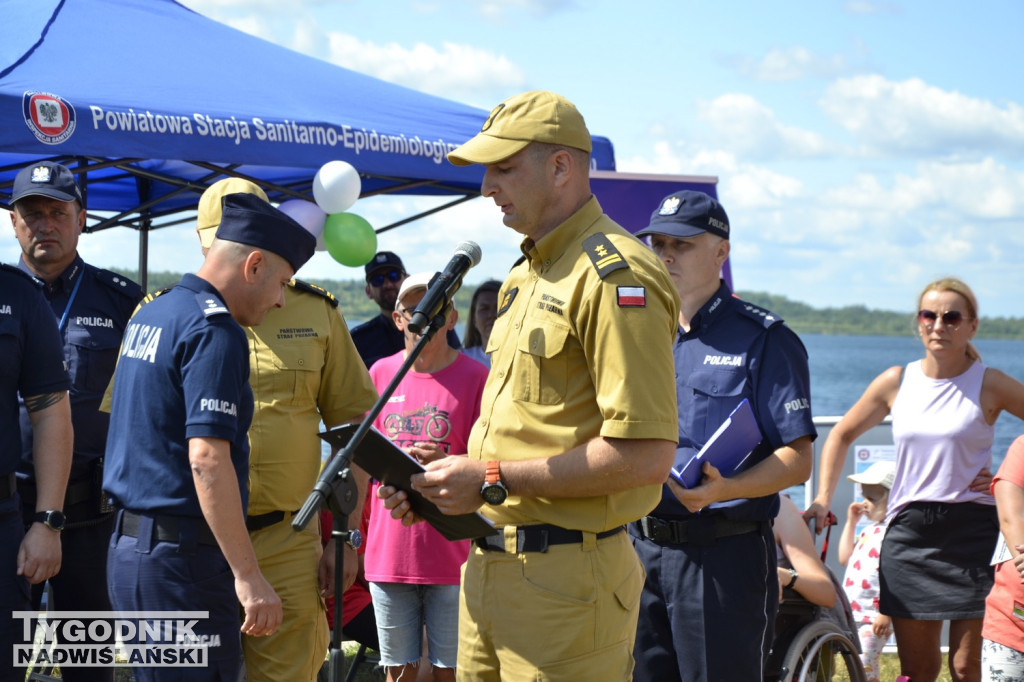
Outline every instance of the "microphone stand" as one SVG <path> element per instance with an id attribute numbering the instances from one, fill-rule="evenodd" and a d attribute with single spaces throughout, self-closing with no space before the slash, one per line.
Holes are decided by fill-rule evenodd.
<path id="1" fill-rule="evenodd" d="M 355 509 L 359 492 L 349 467 L 349 462 L 376 418 L 426 345 L 438 330 L 444 327 L 452 303 L 448 300 L 439 313 L 428 324 L 396 374 L 354 433 L 344 448 L 334 455 L 322 473 L 303 506 L 293 518 L 292 527 L 297 532 L 303 530 L 326 503 L 332 514 L 332 537 L 335 541 L 334 594 L 333 624 L 328 660 L 328 681 L 341 682 L 345 672 L 345 659 L 342 646 L 343 591 L 339 591 L 343 583 L 344 544 L 350 540 L 351 533 L 348 529 L 348 516 Z"/>

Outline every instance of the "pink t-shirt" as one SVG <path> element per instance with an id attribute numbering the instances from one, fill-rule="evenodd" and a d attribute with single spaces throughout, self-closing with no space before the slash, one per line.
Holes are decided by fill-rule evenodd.
<path id="1" fill-rule="evenodd" d="M 995 582 L 987 598 L 983 626 L 983 637 L 1018 651 L 1024 651 L 1024 585 L 1012 559 L 997 565 L 995 569 Z M 993 491 L 996 482 L 1002 479 L 1024 489 L 1024 436 L 1020 436 L 1012 444 L 992 483 Z"/>
<path id="2" fill-rule="evenodd" d="M 478 362 L 460 353 L 452 364 L 435 373 L 407 373 L 374 423 L 375 427 L 402 448 L 417 442 L 435 442 L 448 454 L 465 455 L 471 427 L 479 415 L 482 390 L 489 370 Z M 449 541 L 426 522 L 407 527 L 391 517 L 376 494 L 377 482 L 371 486 L 369 527 L 367 533 L 364 569 L 367 581 L 415 584 L 459 584 L 461 567 L 469 554 L 469 541 Z M 404 351 L 377 361 L 370 370 L 371 379 L 379 391 L 384 391 L 404 361 Z"/>

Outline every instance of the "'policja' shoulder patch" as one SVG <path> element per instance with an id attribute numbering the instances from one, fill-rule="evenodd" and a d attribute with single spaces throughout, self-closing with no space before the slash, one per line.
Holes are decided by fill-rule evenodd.
<path id="1" fill-rule="evenodd" d="M 628 264 L 604 233 L 597 233 L 584 240 L 583 246 L 600 278 L 604 279 L 608 274 L 619 269 L 629 268 Z"/>

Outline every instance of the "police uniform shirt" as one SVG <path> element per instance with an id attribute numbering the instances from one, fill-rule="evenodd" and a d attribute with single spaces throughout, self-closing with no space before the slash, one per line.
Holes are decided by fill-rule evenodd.
<path id="1" fill-rule="evenodd" d="M 679 411 L 679 447 L 676 458 L 676 466 L 686 462 L 698 451 L 744 398 L 749 400 L 764 438 L 744 464 L 744 468 L 752 467 L 781 447 L 803 436 L 816 437 L 810 406 L 810 385 L 807 353 L 801 341 L 778 317 L 759 307 L 735 297 L 724 282 L 694 318 L 688 334 L 679 329 L 674 351 Z M 713 503 L 700 513 L 705 514 L 717 511 L 730 519 L 755 521 L 772 519 L 778 512 L 778 495 L 773 494 L 762 498 L 731 500 Z M 691 515 L 665 484 L 663 499 L 653 514 L 662 518 L 681 518 Z"/>
<path id="2" fill-rule="evenodd" d="M 537 243 L 527 238 L 521 247 L 527 257 L 513 268 L 499 293 L 499 309 L 486 350 L 491 355 L 491 368 L 483 394 L 481 414 L 470 435 L 469 456 L 479 460 L 523 460 L 557 455 L 597 437 L 677 440 L 678 432 L 671 352 L 680 302 L 666 269 L 648 248 L 605 215 L 593 196 L 585 206 Z M 660 486 L 654 485 L 591 498 L 524 498 L 511 494 L 505 504 L 480 510 L 498 525 L 547 523 L 598 533 L 643 516 L 657 504 Z"/>
<path id="3" fill-rule="evenodd" d="M 245 332 L 233 319 L 216 289 L 202 278 L 188 274 L 173 289 L 138 310 L 125 331 L 115 378 L 103 487 L 125 509 L 194 517 L 202 516 L 189 463 L 188 439 L 199 437 L 229 440 L 230 454 L 239 484 L 243 508 L 247 505 L 246 472 L 248 456 L 247 430 L 251 422 L 253 405 L 248 379 L 249 363 Z"/>
<path id="4" fill-rule="evenodd" d="M 34 396 L 67 391 L 70 385 L 64 362 L 57 325 L 36 283 L 15 268 L 0 264 L 0 475 L 8 475 L 17 467 L 21 452 L 18 393 L 24 396 Z"/>
<path id="5" fill-rule="evenodd" d="M 333 425 L 361 416 L 372 407 L 378 396 L 352 341 L 343 317 L 337 309 L 337 302 L 330 293 L 306 283 L 293 281 L 285 290 L 286 307 L 271 309 L 259 326 L 246 329 L 250 350 L 250 378 L 256 409 L 250 431 L 249 516 L 280 510 L 296 510 L 302 506 L 319 474 L 321 461 L 320 421 Z"/>
<path id="6" fill-rule="evenodd" d="M 141 288 L 134 282 L 116 273 L 86 264 L 79 255 L 51 285 L 43 283 L 42 290 L 56 319 L 64 322 L 60 330 L 63 339 L 64 353 L 71 379 L 70 401 L 74 434 L 74 454 L 70 479 L 73 481 L 89 474 L 88 466 L 91 461 L 104 455 L 109 416 L 99 411 L 100 402 L 114 369 L 123 333 L 133 310 L 143 295 Z M 22 405 L 21 414 L 22 440 L 22 463 L 19 468 L 19 475 L 30 479 L 34 477 L 32 465 L 32 434 L 27 412 Z M 27 264 L 22 260 L 18 267 L 31 276 Z"/>

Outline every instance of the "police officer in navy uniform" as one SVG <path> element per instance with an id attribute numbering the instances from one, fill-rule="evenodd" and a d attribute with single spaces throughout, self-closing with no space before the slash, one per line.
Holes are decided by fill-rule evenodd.
<path id="1" fill-rule="evenodd" d="M 56 324 L 36 283 L 17 269 L 0 263 L 0 550 L 3 564 L 0 573 L 0 664 L 0 680 L 25 680 L 25 671 L 13 668 L 13 645 L 24 642 L 22 621 L 11 617 L 12 611 L 29 611 L 29 584 L 39 585 L 57 573 L 61 565 L 61 528 L 63 524 L 62 505 L 71 462 L 72 439 L 71 410 L 67 392 L 70 385 Z M 21 440 L 19 420 L 19 393 L 23 400 L 35 435 L 33 443 L 33 462 L 37 476 L 36 505 L 24 521 L 15 482 L 15 471 L 21 458 Z"/>
<path id="2" fill-rule="evenodd" d="M 670 478 L 658 507 L 640 522 L 629 524 L 635 547 L 647 570 L 636 640 L 634 680 L 669 681 L 759 680 L 771 644 L 779 594 L 775 544 L 770 523 L 779 510 L 778 491 L 806 480 L 811 470 L 814 429 L 809 402 L 809 371 L 806 351 L 799 338 L 772 313 L 735 297 L 719 275 L 729 252 L 729 223 L 724 209 L 712 198 L 701 192 L 679 191 L 665 198 L 653 213 L 650 225 L 636 234 L 650 236 L 651 248 L 664 262 L 681 298 L 680 327 L 674 349 L 679 417 L 679 441 L 675 466 L 688 462 L 744 398 L 749 400 L 764 438 L 737 474 L 728 479 L 707 462 L 699 485 L 687 490 Z M 799 577 L 794 572 L 788 586 Z"/>
<path id="3" fill-rule="evenodd" d="M 284 306 L 284 288 L 296 270 L 314 254 L 315 238 L 295 221 L 252 194 L 229 194 L 223 198 L 221 224 L 198 274 L 185 276 L 177 286 L 138 310 L 127 329 L 114 382 L 104 487 L 123 511 L 119 512 L 108 560 L 111 602 L 120 611 L 209 611 L 192 629 L 199 642 L 209 645 L 209 668 L 136 668 L 136 679 L 237 679 L 240 666 L 239 602 L 245 614 L 241 631 L 252 636 L 272 636 L 282 621 L 282 602 L 261 573 L 245 525 L 249 455 L 247 433 L 253 413 L 247 341 L 243 326 L 259 325 L 269 308 Z"/>
<path id="4" fill-rule="evenodd" d="M 380 251 L 364 267 L 366 282 L 365 290 L 367 297 L 374 301 L 380 309 L 380 314 L 352 329 L 351 334 L 355 346 L 367 369 L 380 359 L 402 351 L 405 347 L 404 335 L 395 325 L 392 318 L 398 293 L 402 284 L 408 275 L 399 256 L 389 251 Z M 447 336 L 449 346 L 458 349 L 462 347 L 457 332 L 449 330 Z"/>
<path id="5" fill-rule="evenodd" d="M 106 548 L 113 525 L 113 513 L 104 506 L 100 482 L 100 469 L 107 436 L 108 416 L 98 408 L 113 371 L 126 323 L 143 292 L 137 284 L 121 275 L 86 264 L 76 250 L 86 218 L 85 201 L 72 173 L 61 164 L 45 161 L 23 168 L 15 178 L 12 193 L 12 223 L 23 252 L 18 267 L 42 284 L 42 291 L 58 323 L 72 384 L 70 397 L 74 435 L 74 452 L 71 473 L 63 509 L 67 521 L 62 540 L 65 570 L 50 580 L 53 599 L 50 608 L 78 611 L 109 611 L 106 589 Z M 27 519 L 36 502 L 36 478 L 32 458 L 32 432 L 29 412 L 21 406 L 22 461 L 18 474 L 18 486 Z M 67 680 L 113 680 L 113 669 L 73 667 L 64 675 Z M 40 607 L 43 584 L 33 588 L 33 605 Z"/>

